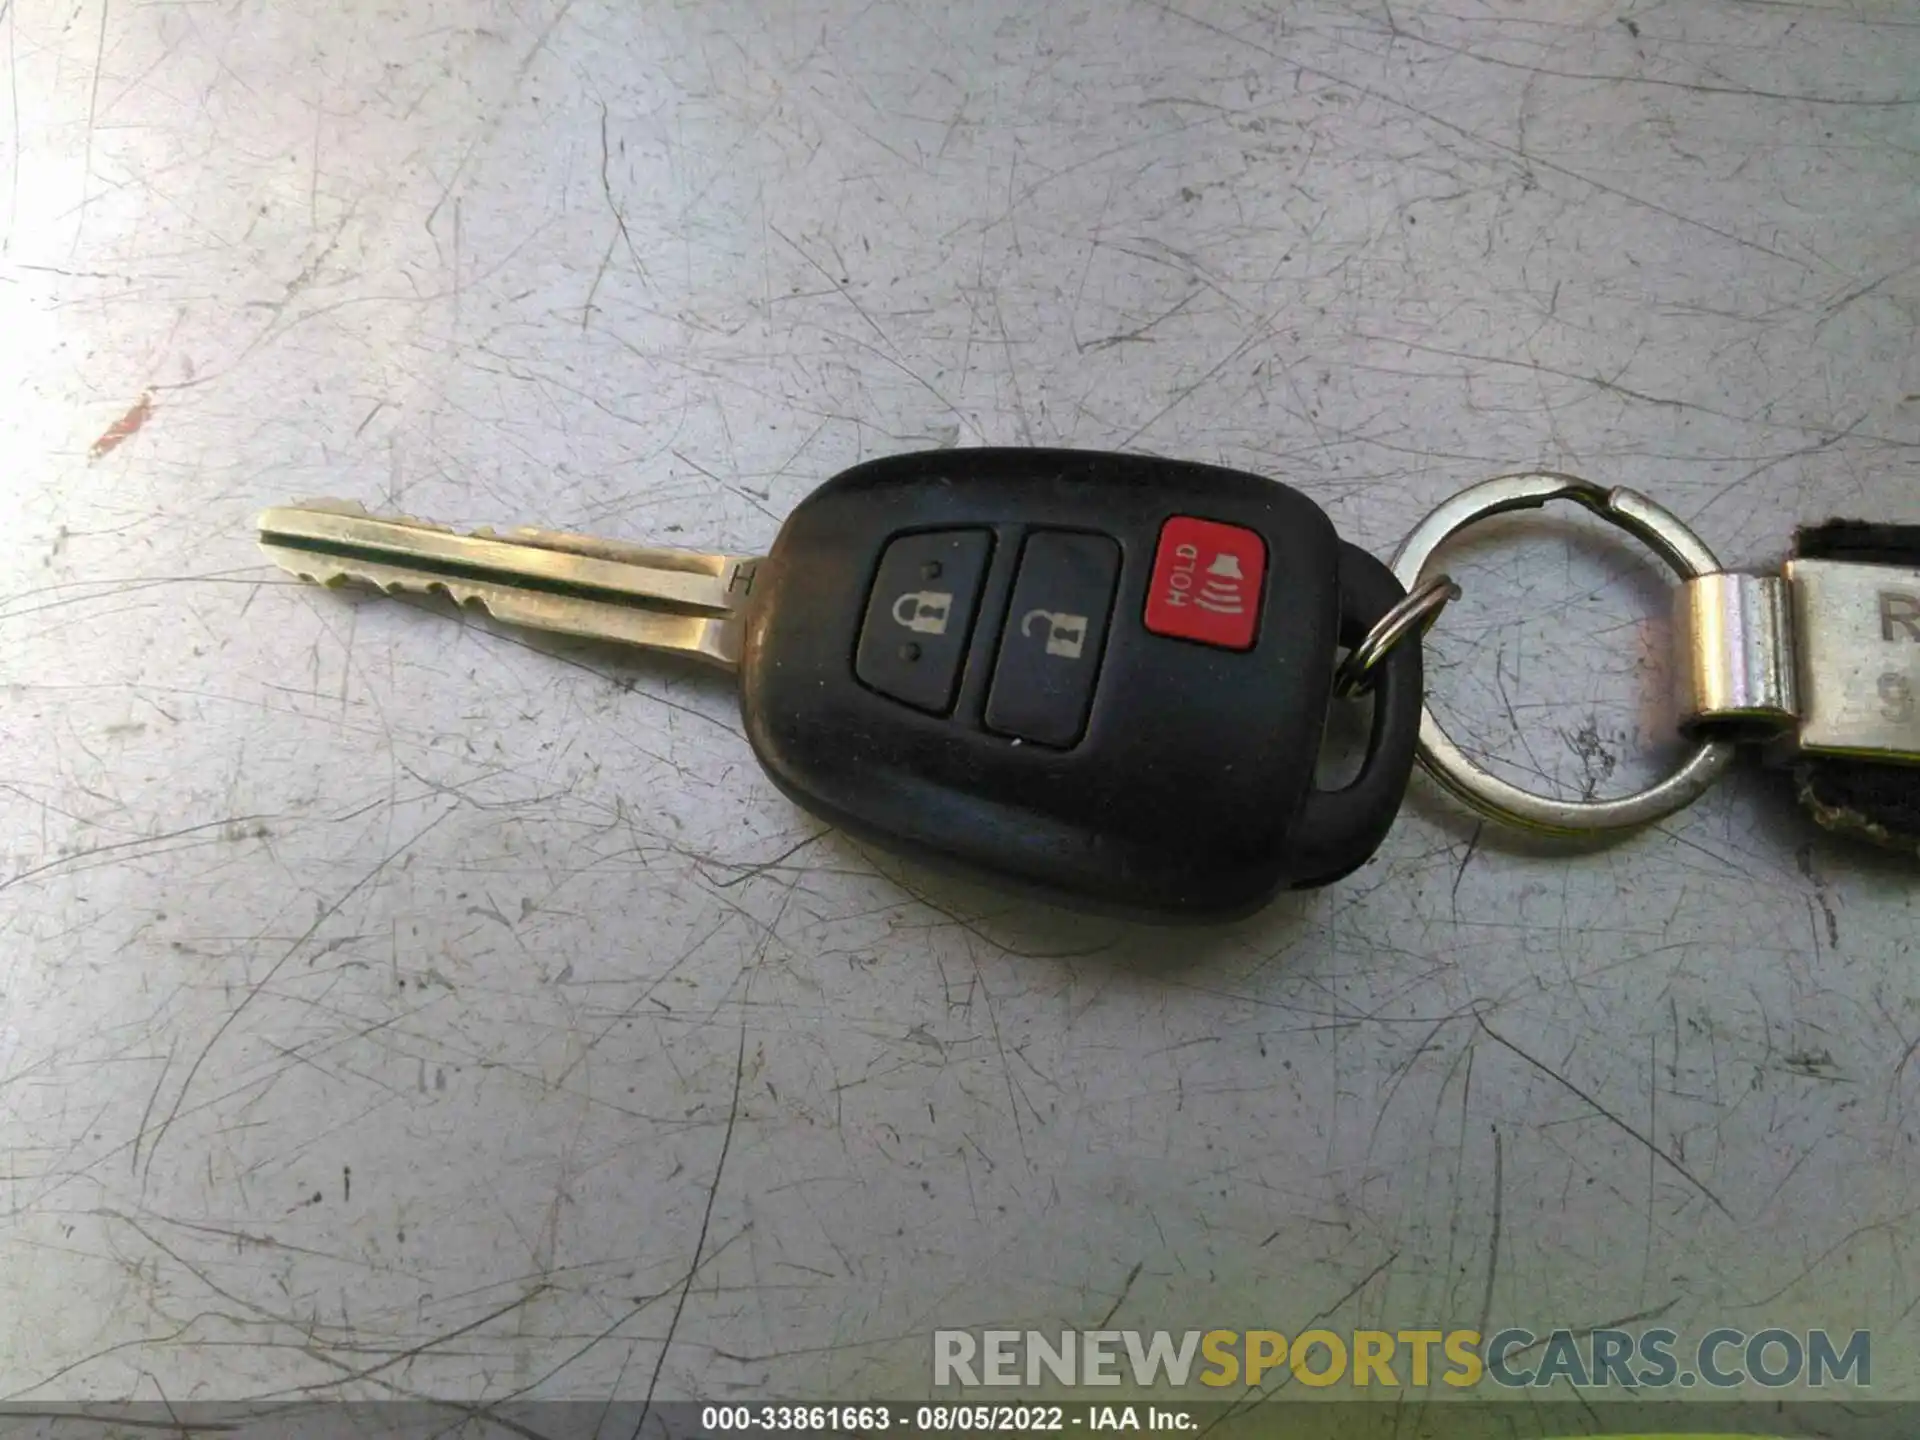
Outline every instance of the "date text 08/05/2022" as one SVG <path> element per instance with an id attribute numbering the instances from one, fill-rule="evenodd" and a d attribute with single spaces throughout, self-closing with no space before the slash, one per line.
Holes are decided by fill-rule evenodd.
<path id="1" fill-rule="evenodd" d="M 1206 1423 L 1192 1406 L 1139 1403 L 1097 1404 L 942 1404 L 878 1403 L 866 1405 L 703 1405 L 700 1414 L 700 1434 L 716 1436 L 737 1433 L 793 1433 L 880 1434 L 890 1432 L 936 1434 L 1006 1434 L 1019 1435 L 1115 1431 L 1196 1432 Z"/>

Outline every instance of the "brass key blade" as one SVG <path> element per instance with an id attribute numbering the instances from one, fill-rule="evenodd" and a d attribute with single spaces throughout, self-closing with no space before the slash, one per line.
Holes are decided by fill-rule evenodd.
<path id="1" fill-rule="evenodd" d="M 460 604 L 478 603 L 501 621 L 533 628 L 694 655 L 729 667 L 738 663 L 742 607 L 750 592 L 758 559 L 656 548 L 533 529 L 465 534 L 414 519 L 370 515 L 354 502 L 323 500 L 267 510 L 258 520 L 261 549 L 282 569 L 327 586 L 356 582 L 390 592 L 443 592 Z"/>

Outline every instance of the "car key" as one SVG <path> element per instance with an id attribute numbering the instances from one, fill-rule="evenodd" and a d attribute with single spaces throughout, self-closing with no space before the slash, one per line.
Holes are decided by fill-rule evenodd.
<path id="1" fill-rule="evenodd" d="M 1220 467 L 1140 456 L 1040 448 L 918 452 L 868 462 L 835 476 L 800 502 L 764 558 L 696 554 L 532 529 L 465 534 L 332 501 L 269 510 L 259 519 L 262 548 L 282 567 L 324 584 L 358 581 L 389 590 L 438 590 L 514 624 L 693 655 L 739 671 L 744 728 L 757 758 L 790 799 L 854 835 L 976 876 L 1091 908 L 1165 919 L 1227 919 L 1257 910 L 1283 888 L 1330 884 L 1366 862 L 1389 830 L 1408 782 L 1423 705 L 1420 645 L 1398 644 L 1365 658 L 1374 714 L 1360 771 L 1340 789 L 1318 789 L 1314 777 L 1342 650 L 1355 651 L 1408 597 L 1382 563 L 1339 538 L 1319 506 L 1282 483 Z"/>

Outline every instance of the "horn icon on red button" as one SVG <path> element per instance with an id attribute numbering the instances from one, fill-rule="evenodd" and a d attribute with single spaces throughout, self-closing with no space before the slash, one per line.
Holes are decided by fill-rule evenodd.
<path id="1" fill-rule="evenodd" d="M 1237 615 L 1243 613 L 1246 607 L 1243 596 L 1243 578 L 1238 558 L 1230 553 L 1220 553 L 1207 568 L 1195 601 L 1200 608 L 1220 614 Z"/>

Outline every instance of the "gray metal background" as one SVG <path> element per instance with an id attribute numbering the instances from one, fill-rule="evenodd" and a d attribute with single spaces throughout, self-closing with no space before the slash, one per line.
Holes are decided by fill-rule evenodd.
<path id="1" fill-rule="evenodd" d="M 1006 902 L 823 835 L 757 772 L 720 677 L 285 581 L 252 550 L 249 517 L 269 502 L 334 493 L 453 523 L 530 522 L 730 551 L 763 548 L 794 501 L 851 461 L 917 446 L 1031 442 L 1142 449 L 1256 469 L 1301 486 L 1377 554 L 1462 483 L 1539 462 L 1638 487 L 1682 513 L 1730 563 L 1777 558 L 1795 522 L 1841 513 L 1917 521 L 1920 15 L 1896 4 L 712 4 L 15 3 L 4 15 L 5 600 L 0 606 L 0 1215 L 0 1392 L 11 1397 L 918 1395 L 934 1326 L 1422 1324 L 1875 1325 L 1878 1390 L 1904 1393 L 1913 1334 L 1913 870 L 1823 842 L 1752 772 L 1654 832 L 1587 855 L 1514 847 L 1419 789 L 1382 854 L 1355 878 L 1219 934 L 1171 934 Z M 1661 749 L 1665 581 L 1644 557 L 1588 528 L 1538 520 L 1501 527 L 1455 556 L 1467 593 L 1434 638 L 1434 690 L 1461 734 L 1517 775 L 1592 794 L 1644 777 Z"/>

